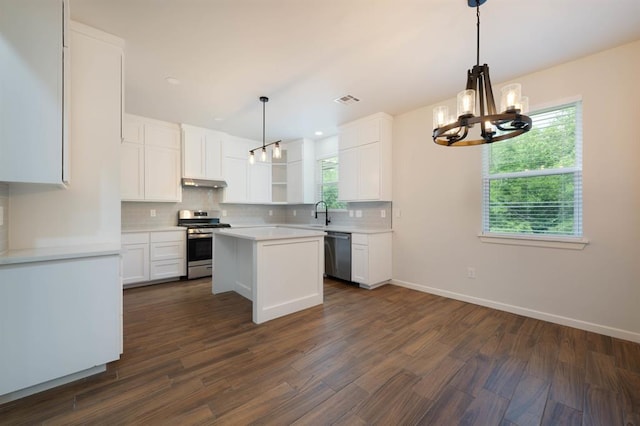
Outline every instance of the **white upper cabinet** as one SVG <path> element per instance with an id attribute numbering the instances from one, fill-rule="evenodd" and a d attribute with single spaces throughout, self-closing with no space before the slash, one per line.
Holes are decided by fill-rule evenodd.
<path id="1" fill-rule="evenodd" d="M 384 113 L 379 113 L 344 125 L 340 127 L 339 150 L 339 199 L 346 201 L 392 201 L 391 182 L 391 161 L 392 117 Z"/>
<path id="2" fill-rule="evenodd" d="M 226 136 L 224 133 L 208 129 L 182 124 L 183 173 L 181 177 L 196 179 L 223 180 L 222 171 L 222 144 Z"/>
<path id="3" fill-rule="evenodd" d="M 292 204 L 312 203 L 315 202 L 314 195 L 315 173 L 315 155 L 313 141 L 306 139 L 301 139 L 287 143 L 285 148 L 287 153 L 287 203 Z"/>
<path id="4" fill-rule="evenodd" d="M 181 144 L 180 129 L 177 124 L 126 114 L 123 126 L 123 134 L 124 138 L 121 148 L 121 197 L 123 201 L 146 201 L 179 202 L 182 194 L 180 181 L 181 173 L 180 148 Z"/>
<path id="5" fill-rule="evenodd" d="M 265 162 L 260 162 L 260 153 L 257 151 L 255 164 L 251 165 L 248 161 L 249 150 L 262 144 L 256 141 L 230 136 L 223 141 L 223 175 L 227 183 L 223 193 L 223 203 L 251 203 L 270 204 L 272 200 L 272 171 L 270 158 Z"/>
<path id="6" fill-rule="evenodd" d="M 64 73 L 69 67 L 69 57 L 63 36 L 68 24 L 67 3 L 61 0 L 43 0 L 36 2 L 21 0 L 3 0 L 0 9 L 0 181 L 60 184 L 67 181 L 68 155 L 65 120 L 65 113 L 69 103 L 65 96 L 69 94 L 69 75 Z"/>

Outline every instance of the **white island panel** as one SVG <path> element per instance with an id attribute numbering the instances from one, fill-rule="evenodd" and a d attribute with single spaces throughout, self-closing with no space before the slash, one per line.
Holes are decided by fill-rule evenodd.
<path id="1" fill-rule="evenodd" d="M 308 308 L 323 303 L 323 283 L 324 255 L 323 238 L 316 238 L 300 240 L 280 240 L 258 243 L 257 251 L 258 255 L 257 273 L 258 279 L 253 308 L 254 322 L 259 323 Z"/>
<path id="2" fill-rule="evenodd" d="M 212 290 L 214 294 L 230 291 L 234 291 L 253 302 L 253 321 L 257 324 L 323 303 L 324 241 L 324 232 L 273 227 L 262 227 L 245 229 L 226 229 L 217 231 L 214 240 L 214 270 L 212 284 Z"/>

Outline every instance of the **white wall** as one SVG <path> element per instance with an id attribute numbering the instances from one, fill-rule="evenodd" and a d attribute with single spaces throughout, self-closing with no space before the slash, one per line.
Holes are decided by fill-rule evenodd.
<path id="1" fill-rule="evenodd" d="M 394 218 L 394 281 L 401 285 L 640 342 L 640 136 L 637 126 L 640 122 L 640 88 L 637 77 L 640 67 L 640 40 L 611 50 L 519 78 L 533 108 L 578 95 L 583 98 L 583 162 L 584 236 L 591 242 L 583 251 L 482 243 L 478 238 L 481 228 L 481 173 L 482 147 L 441 147 L 431 141 L 433 104 L 395 117 L 393 154 L 394 210 L 402 215 Z M 477 279 L 469 279 L 466 275 L 468 266 L 476 267 Z"/>
<path id="2" fill-rule="evenodd" d="M 8 230 L 9 196 L 9 189 L 8 184 L 4 183 L 0 183 L 0 254 L 4 252 L 8 249 Z"/>
<path id="3" fill-rule="evenodd" d="M 71 80 L 70 149 L 71 183 L 66 190 L 53 185 L 10 184 L 10 206 L 9 249 L 36 248 L 120 242 L 120 177 L 119 166 L 121 93 L 116 89 L 119 84 L 120 62 L 117 51 L 122 47 L 109 44 L 74 30 L 71 34 Z M 97 36 L 102 33 L 93 31 Z"/>
<path id="4" fill-rule="evenodd" d="M 338 154 L 338 137 L 339 136 L 336 135 L 320 139 L 314 142 L 315 153 L 315 157 L 316 161 L 333 156 Z"/>

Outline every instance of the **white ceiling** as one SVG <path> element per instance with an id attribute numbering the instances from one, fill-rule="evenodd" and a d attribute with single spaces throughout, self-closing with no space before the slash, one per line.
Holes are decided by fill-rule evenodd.
<path id="1" fill-rule="evenodd" d="M 315 130 L 334 135 L 337 125 L 381 110 L 394 115 L 455 96 L 466 83 L 466 70 L 475 64 L 476 10 L 467 6 L 467 0 L 71 0 L 71 18 L 123 38 L 126 42 L 126 111 L 158 119 L 207 127 L 258 140 L 262 139 L 262 105 L 257 97 L 264 95 L 271 99 L 266 105 L 266 141 L 304 137 L 316 139 Z M 488 0 L 481 8 L 481 63 L 489 63 L 494 84 L 635 40 L 640 39 L 640 0 Z M 332 101 L 348 93 L 362 100 L 348 107 Z M 166 83 L 167 76 L 181 80 L 179 86 Z"/>

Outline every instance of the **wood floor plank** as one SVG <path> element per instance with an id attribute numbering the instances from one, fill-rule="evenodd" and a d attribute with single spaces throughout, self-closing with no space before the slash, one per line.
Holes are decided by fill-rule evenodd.
<path id="1" fill-rule="evenodd" d="M 297 389 L 289 385 L 298 392 L 294 396 L 266 412 L 261 415 L 259 422 L 262 425 L 274 425 L 274 426 L 293 423 L 315 407 L 335 395 L 334 391 L 322 381 L 314 381 L 307 387 Z"/>
<path id="2" fill-rule="evenodd" d="M 625 412 L 630 413 L 640 413 L 640 374 L 637 374 L 625 369 L 617 368 L 617 374 L 619 381 L 619 386 L 621 390 L 621 396 L 623 399 Z"/>
<path id="3" fill-rule="evenodd" d="M 293 425 L 305 425 L 332 424 L 340 419 L 350 413 L 355 414 L 357 408 L 370 396 L 367 392 L 361 389 L 356 384 L 350 384 L 334 395 L 321 403 L 308 412 L 303 416 L 293 423 Z"/>
<path id="4" fill-rule="evenodd" d="M 560 350 L 558 358 L 560 362 L 572 364 L 583 369 L 586 363 L 587 343 L 586 332 L 584 331 L 569 327 L 565 327 L 562 332 L 562 339 L 560 345 Z"/>
<path id="5" fill-rule="evenodd" d="M 583 415 L 583 426 L 622 425 L 623 415 L 621 405 L 616 393 L 609 390 L 589 385 L 586 390 L 585 405 Z"/>
<path id="6" fill-rule="evenodd" d="M 528 424 L 535 425 L 540 424 L 544 411 L 550 386 L 549 382 L 534 376 L 527 375 L 521 379 L 507 408 L 504 418 L 514 423 L 523 425 Z"/>
<path id="7" fill-rule="evenodd" d="M 558 361 L 551 384 L 550 397 L 553 400 L 579 411 L 583 411 L 584 389 L 584 382 L 585 372 L 584 368 L 580 368 L 572 364 Z"/>
<path id="8" fill-rule="evenodd" d="M 540 339 L 533 348 L 527 364 L 526 372 L 530 375 L 535 376 L 544 380 L 551 380 L 555 370 L 559 354 L 559 342 L 554 344 Z"/>
<path id="9" fill-rule="evenodd" d="M 475 398 L 463 414 L 460 424 L 466 426 L 472 426 L 495 425 L 499 424 L 503 417 L 510 401 L 484 389 L 480 389 Z"/>
<path id="10" fill-rule="evenodd" d="M 616 366 L 622 369 L 628 370 L 637 374 L 640 374 L 640 345 L 618 339 L 613 339 L 613 351 L 616 362 Z"/>
<path id="11" fill-rule="evenodd" d="M 512 396 L 524 372 L 526 363 L 518 358 L 508 357 L 493 361 L 493 368 L 484 386 L 484 388 L 506 399 L 511 399 Z"/>
<path id="12" fill-rule="evenodd" d="M 325 279 L 324 304 L 259 325 L 251 323 L 251 302 L 232 292 L 213 296 L 209 278 L 131 289 L 124 292 L 124 354 L 104 373 L 0 406 L 0 424 L 206 424 L 225 423 L 362 425 L 367 424 L 539 424 L 640 425 L 640 345 L 616 339 L 390 285 L 371 291 Z"/>
<path id="13" fill-rule="evenodd" d="M 451 380 L 451 385 L 462 391 L 474 396 L 478 396 L 480 393 L 484 393 L 483 387 L 490 375 L 494 366 L 493 365 L 491 358 L 481 354 L 479 354 L 467 361 Z"/>
<path id="14" fill-rule="evenodd" d="M 375 423 L 380 423 L 382 418 L 386 416 L 390 410 L 402 406 L 403 402 L 411 398 L 413 394 L 412 388 L 421 378 L 409 372 L 404 371 L 398 373 L 392 377 L 366 400 L 360 407 L 355 414 L 370 424 Z"/>
<path id="15" fill-rule="evenodd" d="M 439 394 L 437 399 L 418 424 L 423 425 L 434 425 L 457 424 L 462 420 L 466 411 L 473 401 L 473 397 L 453 387 L 448 386 Z"/>
<path id="16" fill-rule="evenodd" d="M 284 382 L 272 388 L 221 416 L 216 419 L 216 424 L 223 425 L 242 425 L 257 422 L 273 408 L 279 406 L 294 396 L 297 392 L 287 384 L 289 383 Z"/>
<path id="17" fill-rule="evenodd" d="M 436 400 L 436 399 L 440 393 L 462 367 L 464 363 L 458 359 L 446 356 L 437 366 L 421 377 L 423 378 L 412 387 L 414 391 L 425 398 L 431 400 Z"/>
<path id="18" fill-rule="evenodd" d="M 576 410 L 560 403 L 556 401 L 551 400 L 547 402 L 542 420 L 541 425 L 546 426 L 582 426 L 582 411 Z"/>
<path id="19" fill-rule="evenodd" d="M 611 391 L 615 393 L 619 392 L 620 390 L 615 362 L 615 357 L 591 351 L 587 355 L 585 382 Z"/>

